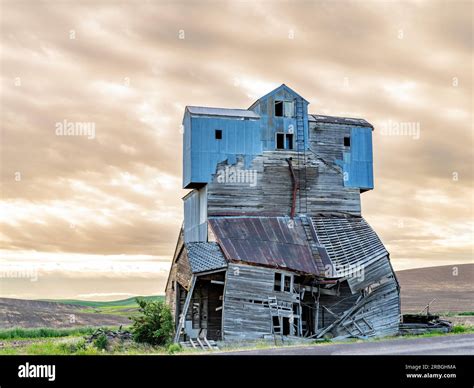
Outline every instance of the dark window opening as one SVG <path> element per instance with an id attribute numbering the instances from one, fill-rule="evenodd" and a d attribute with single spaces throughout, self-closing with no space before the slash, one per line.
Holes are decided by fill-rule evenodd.
<path id="1" fill-rule="evenodd" d="M 284 138 L 285 140 L 285 134 L 283 133 L 277 133 L 276 136 L 276 148 L 279 149 L 285 149 Z"/>
<path id="2" fill-rule="evenodd" d="M 222 139 L 222 130 L 215 130 L 215 139 L 220 140 Z"/>
<path id="3" fill-rule="evenodd" d="M 280 326 L 279 317 L 277 316 L 272 316 L 272 320 L 273 326 L 275 332 L 280 332 Z"/>
<path id="4" fill-rule="evenodd" d="M 290 321 L 288 317 L 282 317 L 283 328 L 282 333 L 284 335 L 290 335 Z"/>
<path id="5" fill-rule="evenodd" d="M 286 147 L 284 148 L 292 150 L 293 148 L 293 134 L 286 134 Z"/>
<path id="6" fill-rule="evenodd" d="M 346 147 L 350 147 L 350 137 L 344 137 L 344 146 Z"/>
<path id="7" fill-rule="evenodd" d="M 275 273 L 274 282 L 274 290 L 277 291 L 281 291 L 282 275 L 281 273 Z"/>
<path id="8" fill-rule="evenodd" d="M 284 291 L 287 292 L 291 292 L 291 276 L 288 276 L 288 275 L 284 277 Z"/>
<path id="9" fill-rule="evenodd" d="M 282 132 L 278 132 L 280 133 L 276 133 L 276 149 L 285 150 L 290 150 L 294 149 L 294 135 L 292 134 L 286 134 Z"/>
<path id="10" fill-rule="evenodd" d="M 274 105 L 275 115 L 277 117 L 294 117 L 295 115 L 295 106 L 294 101 L 275 101 Z"/>
<path id="11" fill-rule="evenodd" d="M 275 116 L 280 117 L 284 116 L 283 115 L 283 101 L 275 101 Z"/>

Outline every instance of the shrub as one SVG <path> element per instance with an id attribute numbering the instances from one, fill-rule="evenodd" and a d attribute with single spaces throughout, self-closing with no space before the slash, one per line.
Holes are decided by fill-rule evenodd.
<path id="1" fill-rule="evenodd" d="M 59 344 L 59 348 L 63 351 L 68 354 L 72 354 L 77 353 L 77 352 L 86 350 L 86 343 L 84 339 L 80 339 L 79 341 L 75 342 L 68 342 Z"/>
<path id="2" fill-rule="evenodd" d="M 100 350 L 105 350 L 107 347 L 108 343 L 108 339 L 106 335 L 104 334 L 100 334 L 95 340 L 94 338 L 94 343 L 93 341 L 95 347 Z"/>
<path id="3" fill-rule="evenodd" d="M 182 351 L 182 348 L 180 344 L 174 343 L 168 346 L 167 352 L 170 354 L 174 354 Z"/>
<path id="4" fill-rule="evenodd" d="M 465 327 L 461 325 L 457 325 L 452 328 L 452 333 L 463 333 L 467 331 L 466 327 Z"/>
<path id="5" fill-rule="evenodd" d="M 137 298 L 137 302 L 139 306 L 139 314 L 130 318 L 133 322 L 131 330 L 133 334 L 133 337 L 136 342 L 146 343 L 160 346 L 169 344 L 171 340 L 174 330 L 174 326 L 170 308 L 163 301 L 148 301 L 143 299 Z"/>

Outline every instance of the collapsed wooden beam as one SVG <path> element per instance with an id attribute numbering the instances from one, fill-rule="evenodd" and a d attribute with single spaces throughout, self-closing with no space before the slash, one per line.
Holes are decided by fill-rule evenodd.
<path id="1" fill-rule="evenodd" d="M 188 293 L 186 297 L 185 303 L 183 307 L 183 311 L 180 315 L 178 326 L 175 333 L 174 342 L 178 344 L 181 333 L 182 328 L 183 330 L 185 320 L 192 296 L 194 289 L 196 281 L 196 277 L 192 274 L 191 285 L 191 286 Z"/>

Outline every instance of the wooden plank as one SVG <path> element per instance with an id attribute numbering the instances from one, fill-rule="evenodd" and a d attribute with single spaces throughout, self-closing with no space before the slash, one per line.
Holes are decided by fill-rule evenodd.
<path id="1" fill-rule="evenodd" d="M 177 329 L 175 334 L 174 343 L 178 343 L 179 341 L 180 336 L 182 328 L 183 328 L 186 317 L 187 314 L 194 289 L 196 281 L 196 277 L 193 275 L 192 277 L 190 290 L 189 291 L 186 297 L 186 300 L 184 306 L 183 311 L 180 316 L 180 318 Z"/>

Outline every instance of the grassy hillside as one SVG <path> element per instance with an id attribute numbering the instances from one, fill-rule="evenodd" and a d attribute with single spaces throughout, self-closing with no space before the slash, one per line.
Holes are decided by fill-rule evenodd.
<path id="1" fill-rule="evenodd" d="M 114 326 L 127 325 L 131 324 L 129 317 L 138 314 L 138 306 L 135 298 L 130 298 L 122 300 L 101 302 L 95 301 L 67 300 L 27 300 L 7 298 L 0 298 L 0 329 L 27 328 L 57 328 Z M 150 300 L 163 300 L 164 296 L 146 296 L 145 299 Z"/>
<path id="2" fill-rule="evenodd" d="M 65 304 L 81 306 L 88 307 L 102 308 L 121 307 L 127 307 L 132 308 L 137 307 L 136 298 L 141 298 L 147 300 L 158 300 L 163 301 L 165 297 L 160 295 L 158 296 L 147 296 L 133 297 L 121 300 L 111 301 L 89 301 L 69 299 L 59 299 L 55 300 L 49 299 L 41 300 L 44 301 L 53 302 Z"/>

